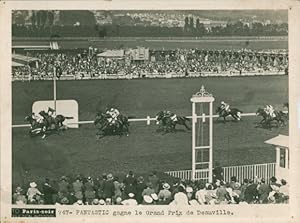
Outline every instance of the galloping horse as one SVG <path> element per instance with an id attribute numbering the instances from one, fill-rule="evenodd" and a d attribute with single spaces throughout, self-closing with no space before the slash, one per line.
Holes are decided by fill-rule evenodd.
<path id="1" fill-rule="evenodd" d="M 186 121 L 189 121 L 189 119 L 183 116 L 180 116 L 176 115 L 176 119 L 174 120 L 172 120 L 172 116 L 176 114 L 172 114 L 169 112 L 165 111 L 161 111 L 156 114 L 156 118 L 157 124 L 161 124 L 161 127 L 163 127 L 165 132 L 167 132 L 174 131 L 177 124 L 178 125 L 183 125 L 188 130 L 190 130 L 190 128 L 186 123 Z"/>
<path id="2" fill-rule="evenodd" d="M 44 135 L 46 131 L 46 124 L 44 120 L 41 121 L 43 122 L 37 122 L 36 118 L 35 120 L 31 115 L 29 115 L 25 117 L 25 121 L 29 122 L 31 126 L 30 130 L 29 132 L 31 136 L 36 136 L 42 134 Z"/>
<path id="3" fill-rule="evenodd" d="M 94 119 L 94 124 L 98 131 L 96 134 L 97 139 L 101 138 L 106 135 L 117 135 L 121 136 L 125 134 L 128 136 L 129 134 L 129 124 L 128 117 L 125 116 L 121 114 L 118 115 L 117 120 L 113 123 L 109 121 L 109 115 L 100 112 L 100 113 L 97 114 L 95 120 Z"/>
<path id="4" fill-rule="evenodd" d="M 64 126 L 63 123 L 66 119 L 73 119 L 73 117 L 71 117 L 60 115 L 60 114 L 55 117 L 52 117 L 48 115 L 45 111 L 42 111 L 38 113 L 44 118 L 45 122 L 46 121 L 48 131 L 49 130 L 58 130 Z"/>
<path id="5" fill-rule="evenodd" d="M 243 113 L 242 111 L 236 108 L 230 108 L 229 111 L 225 111 L 227 110 L 221 108 L 221 106 L 219 106 L 218 108 L 217 106 L 216 113 L 218 113 L 219 117 L 216 119 L 219 120 L 219 118 L 223 118 L 224 120 L 224 124 L 226 120 L 226 118 L 227 116 L 231 115 L 236 121 L 240 121 L 241 119 L 241 113 Z"/>
<path id="6" fill-rule="evenodd" d="M 275 117 L 273 117 L 264 110 L 266 109 L 260 108 L 259 107 L 256 113 L 257 116 L 261 116 L 263 118 L 259 123 L 259 124 L 268 128 L 271 128 L 271 125 L 272 121 L 276 121 L 277 125 L 278 126 L 280 125 L 278 124 L 285 125 L 285 121 L 284 119 L 286 118 L 286 114 L 285 114 L 281 111 L 274 111 Z"/>

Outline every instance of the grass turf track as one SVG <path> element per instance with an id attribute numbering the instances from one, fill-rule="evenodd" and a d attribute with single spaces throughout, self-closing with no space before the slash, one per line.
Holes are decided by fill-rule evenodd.
<path id="1" fill-rule="evenodd" d="M 14 184 L 27 180 L 45 176 L 56 177 L 80 172 L 86 174 L 99 176 L 103 172 L 112 172 L 116 174 L 123 174 L 129 170 L 141 173 L 155 169 L 161 171 L 171 170 L 190 169 L 191 163 L 191 133 L 180 127 L 178 132 L 164 136 L 156 132 L 157 126 L 153 125 L 149 126 L 143 123 L 132 123 L 130 127 L 131 133 L 130 137 L 107 137 L 99 141 L 95 141 L 95 128 L 91 125 L 84 125 L 77 129 L 72 129 L 59 136 L 52 136 L 44 140 L 37 138 L 31 139 L 27 134 L 27 129 L 23 128 L 13 129 L 13 180 Z M 214 78 L 129 80 L 60 81 L 57 83 L 58 93 L 58 99 L 74 99 L 78 101 L 80 110 L 79 120 L 92 120 L 97 109 L 109 105 L 115 106 L 127 115 L 133 115 L 139 118 L 143 118 L 147 115 L 154 116 L 159 110 L 168 109 L 182 115 L 191 115 L 190 97 L 203 85 L 216 97 L 215 105 L 219 104 L 221 100 L 227 101 L 232 107 L 236 107 L 246 112 L 254 112 L 260 106 L 272 104 L 282 110 L 282 104 L 288 100 L 288 76 L 276 76 L 272 77 L 248 77 Z M 255 123 L 261 119 L 255 117 L 245 117 L 241 123 L 228 122 L 227 124 L 215 123 L 214 128 L 214 160 L 219 160 L 223 166 L 271 162 L 275 162 L 275 153 L 272 147 L 263 143 L 266 140 L 279 134 L 288 134 L 288 127 L 275 128 L 270 131 L 265 129 L 255 128 Z M 30 113 L 33 101 L 51 99 L 52 91 L 52 81 L 36 81 L 31 83 L 13 82 L 13 124 L 21 124 L 25 115 Z"/>
<path id="2" fill-rule="evenodd" d="M 198 39 L 186 37 L 187 38 L 151 38 L 143 37 L 141 38 L 111 38 L 88 40 L 84 37 L 82 40 L 74 38 L 75 39 L 58 39 L 57 41 L 60 48 L 65 49 L 84 48 L 86 49 L 91 46 L 101 49 L 106 49 L 133 48 L 140 46 L 146 47 L 152 49 L 166 49 L 187 48 L 194 49 L 194 48 L 210 50 L 215 49 L 215 50 L 242 49 L 262 50 L 265 49 L 288 49 L 288 42 L 287 38 L 279 37 L 269 37 L 264 39 L 255 37 L 218 37 L 198 38 Z M 27 39 L 17 38 L 12 41 L 13 46 L 20 46 L 49 45 L 49 40 L 42 39 Z"/>

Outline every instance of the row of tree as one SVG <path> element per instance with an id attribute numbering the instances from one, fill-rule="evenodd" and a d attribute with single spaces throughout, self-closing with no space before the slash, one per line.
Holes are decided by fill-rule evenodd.
<path id="1" fill-rule="evenodd" d="M 206 36 L 283 36 L 288 34 L 288 24 L 282 24 L 281 25 L 273 24 L 265 25 L 261 23 L 255 23 L 250 27 L 240 22 L 232 24 L 228 24 L 225 26 L 218 26 L 206 28 L 204 24 L 196 22 L 196 26 L 192 28 L 170 27 L 164 27 L 152 26 L 148 27 L 142 26 L 131 26 L 109 25 L 82 25 L 74 27 L 70 25 L 68 26 L 23 26 L 13 25 L 12 30 L 13 36 L 22 37 L 48 37 L 52 36 L 61 37 L 138 37 L 142 36 L 155 37 L 165 37 L 176 36 L 180 37 L 189 36 L 197 37 Z M 37 24 L 43 24 L 44 20 L 39 19 Z"/>

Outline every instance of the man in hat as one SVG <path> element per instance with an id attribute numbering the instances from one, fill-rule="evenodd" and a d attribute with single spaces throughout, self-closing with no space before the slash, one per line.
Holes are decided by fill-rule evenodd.
<path id="1" fill-rule="evenodd" d="M 147 181 L 151 182 L 152 186 L 152 187 L 155 191 L 155 193 L 158 193 L 159 191 L 159 179 L 156 174 L 158 173 L 155 171 L 153 171 L 149 176 L 149 180 Z"/>
<path id="2" fill-rule="evenodd" d="M 50 183 L 50 180 L 47 178 L 46 178 L 44 183 L 42 189 L 44 196 L 44 200 L 45 204 L 49 204 L 48 205 L 55 203 L 53 201 L 53 197 L 57 192 L 52 186 Z"/>
<path id="3" fill-rule="evenodd" d="M 139 204 L 141 204 L 143 200 L 142 193 L 146 187 L 146 185 L 144 181 L 144 178 L 141 176 L 139 176 L 137 180 L 136 193 L 136 199 Z"/>
<path id="4" fill-rule="evenodd" d="M 132 171 L 129 171 L 129 172 L 126 176 L 123 182 L 124 182 L 125 188 L 124 190 L 125 194 L 133 193 L 136 194 L 136 189 L 137 181 L 135 176 Z"/>
<path id="5" fill-rule="evenodd" d="M 170 185 L 168 183 L 164 183 L 163 185 L 163 189 L 161 190 L 160 191 L 158 195 L 159 201 L 162 204 L 166 204 L 170 202 L 171 198 Z"/>
<path id="6" fill-rule="evenodd" d="M 107 179 L 103 184 L 103 198 L 106 199 L 108 198 L 111 199 L 113 198 L 115 190 L 113 179 L 114 179 L 112 174 L 111 173 L 107 175 Z"/>
<path id="7" fill-rule="evenodd" d="M 258 186 L 258 198 L 260 203 L 264 204 L 268 203 L 268 196 L 271 191 L 272 191 L 271 187 L 267 184 L 266 185 L 265 179 L 261 179 L 261 183 Z"/>

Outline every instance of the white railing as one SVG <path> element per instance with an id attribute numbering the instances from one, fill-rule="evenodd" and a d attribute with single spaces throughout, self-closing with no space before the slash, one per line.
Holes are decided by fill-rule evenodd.
<path id="1" fill-rule="evenodd" d="M 236 176 L 238 181 L 242 183 L 244 179 L 253 179 L 256 177 L 260 178 L 264 178 L 267 182 L 273 176 L 275 176 L 275 163 L 267 163 L 263 164 L 257 164 L 249 165 L 233 166 L 223 167 L 224 173 L 223 171 L 225 181 L 228 182 L 232 176 Z M 192 175 L 192 171 L 190 170 L 181 170 L 179 171 L 170 171 L 164 172 L 167 174 L 176 178 L 184 179 L 186 180 L 190 180 Z M 208 170 L 197 170 L 196 173 L 195 179 L 199 180 L 202 179 L 207 181 L 208 179 Z"/>
<path id="2" fill-rule="evenodd" d="M 149 125 L 151 124 L 151 121 L 156 121 L 156 118 L 152 118 L 149 116 L 145 117 L 147 118 L 136 118 L 130 119 L 127 121 L 132 122 L 142 122 L 146 121 L 146 124 Z M 75 123 L 70 122 L 69 124 L 92 124 L 95 122 L 93 121 L 81 121 L 77 122 L 73 122 Z M 30 125 L 28 124 L 15 124 L 11 126 L 14 128 L 16 128 L 21 127 L 19 128 L 26 127 L 30 127 Z M 244 117 L 252 116 L 256 116 L 256 113 L 242 113 L 241 116 Z M 203 118 L 205 119 L 210 117 L 209 115 L 204 115 L 206 114 L 200 116 L 196 116 L 196 118 L 203 119 Z M 217 118 L 220 116 L 218 115 L 214 115 L 211 117 L 215 118 Z M 192 119 L 192 116 L 184 116 L 187 118 Z M 284 113 L 288 113 L 288 111 L 283 111 Z"/>

